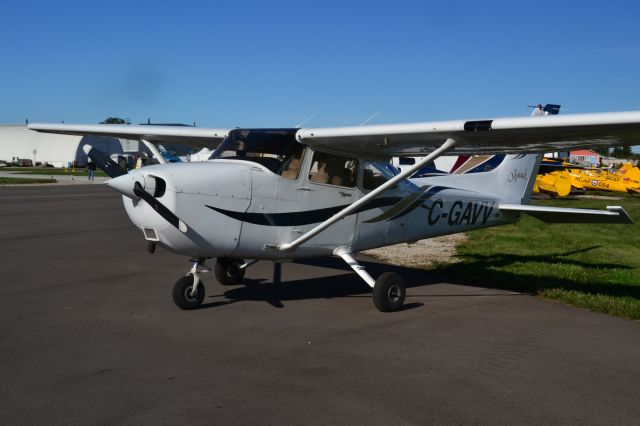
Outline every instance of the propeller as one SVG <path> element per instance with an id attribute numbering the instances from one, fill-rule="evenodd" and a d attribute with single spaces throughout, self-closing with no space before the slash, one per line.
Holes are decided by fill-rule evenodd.
<path id="1" fill-rule="evenodd" d="M 184 233 L 186 233 L 188 229 L 185 223 L 180 220 L 177 216 L 152 195 L 145 191 L 140 182 L 136 181 L 133 188 L 134 194 L 146 202 L 161 216 L 179 230 Z"/>
<path id="2" fill-rule="evenodd" d="M 87 144 L 82 147 L 88 157 L 92 159 L 100 169 L 113 178 L 105 183 L 113 189 L 130 198 L 136 197 L 145 201 L 162 217 L 179 230 L 185 234 L 188 230 L 187 225 L 153 195 L 145 191 L 143 186 L 138 179 L 143 178 L 141 174 L 137 173 L 128 173 L 103 152 Z M 130 186 L 133 182 L 133 188 Z"/>
<path id="3" fill-rule="evenodd" d="M 103 152 L 91 146 L 91 145 L 86 144 L 83 146 L 83 150 L 92 161 L 111 178 L 115 178 L 127 174 L 127 171 L 122 168 L 107 155 Z"/>

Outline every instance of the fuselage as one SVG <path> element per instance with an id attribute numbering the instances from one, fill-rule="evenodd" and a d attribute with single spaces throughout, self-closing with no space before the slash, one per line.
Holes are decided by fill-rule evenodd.
<path id="1" fill-rule="evenodd" d="M 437 177 L 422 179 L 419 186 L 407 181 L 389 190 L 311 239 L 292 252 L 278 250 L 278 244 L 290 242 L 369 192 L 392 173 L 389 163 L 354 159 L 341 160 L 341 180 L 323 178 L 324 165 L 318 154 L 307 148 L 301 156 L 298 175 L 288 174 L 264 159 L 217 159 L 199 163 L 178 163 L 150 166 L 129 173 L 131 179 L 140 181 L 147 191 L 151 193 L 187 225 L 188 231 L 183 233 L 160 216 L 146 203 L 134 197 L 123 196 L 126 211 L 134 224 L 142 230 L 146 238 L 179 253 L 195 257 L 221 257 L 267 259 L 282 259 L 331 255 L 337 247 L 344 247 L 356 251 L 506 223 L 515 220 L 517 216 L 501 213 L 498 207 L 500 202 L 514 202 L 499 196 L 453 186 L 451 181 Z"/>

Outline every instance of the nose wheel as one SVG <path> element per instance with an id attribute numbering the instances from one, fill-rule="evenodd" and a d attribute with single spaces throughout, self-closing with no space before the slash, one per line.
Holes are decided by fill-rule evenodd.
<path id="1" fill-rule="evenodd" d="M 200 273 L 209 272 L 209 268 L 204 265 L 204 259 L 192 259 L 193 264 L 192 268 L 186 276 L 180 278 L 174 285 L 172 293 L 174 303 L 180 308 L 184 310 L 190 310 L 198 308 L 202 303 L 204 299 L 205 293 L 204 285 L 200 279 Z"/>
<path id="2" fill-rule="evenodd" d="M 205 292 L 202 282 L 199 281 L 194 292 L 193 287 L 194 277 L 190 274 L 179 279 L 174 285 L 172 294 L 174 302 L 178 307 L 184 310 L 191 310 L 200 306 L 204 300 Z"/>

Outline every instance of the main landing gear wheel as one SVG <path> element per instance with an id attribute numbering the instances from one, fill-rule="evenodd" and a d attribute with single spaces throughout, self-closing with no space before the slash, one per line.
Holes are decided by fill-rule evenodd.
<path id="1" fill-rule="evenodd" d="M 241 261 L 228 259 L 218 259 L 214 269 L 215 276 L 219 283 L 226 286 L 243 284 L 242 283 L 245 273 L 245 269 L 241 268 L 240 269 Z"/>
<path id="2" fill-rule="evenodd" d="M 376 281 L 373 290 L 373 300 L 377 309 L 382 312 L 391 312 L 400 310 L 403 306 L 406 292 L 406 287 L 403 279 L 397 274 L 390 272 L 382 274 Z"/>
<path id="3" fill-rule="evenodd" d="M 196 292 L 193 291 L 194 275 L 190 274 L 179 279 L 175 284 L 172 292 L 173 300 L 178 307 L 184 310 L 189 310 L 194 309 L 200 306 L 204 300 L 205 292 L 202 282 L 199 282 L 196 287 Z"/>

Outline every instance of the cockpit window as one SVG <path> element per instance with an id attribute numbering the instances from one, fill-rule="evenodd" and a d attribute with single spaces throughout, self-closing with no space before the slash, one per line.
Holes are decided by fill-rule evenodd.
<path id="1" fill-rule="evenodd" d="M 298 178 L 301 169 L 302 163 L 302 159 L 303 151 L 301 145 L 301 149 L 288 156 L 283 162 L 281 175 L 285 178 L 294 180 Z"/>
<path id="2" fill-rule="evenodd" d="M 357 176 L 358 175 L 357 160 L 352 158 L 320 152 L 314 154 L 308 178 L 312 182 L 323 183 L 338 186 L 353 188 L 356 186 Z"/>
<path id="3" fill-rule="evenodd" d="M 369 161 L 364 161 L 363 178 L 363 188 L 366 190 L 373 190 L 399 174 L 399 170 L 389 163 Z M 403 189 L 414 191 L 416 187 L 414 184 L 405 179 L 400 181 L 398 184 L 402 190 Z"/>
<path id="4" fill-rule="evenodd" d="M 291 179 L 297 178 L 300 163 L 304 146 L 296 141 L 295 134 L 298 129 L 236 129 L 231 131 L 221 144 L 211 155 L 209 159 L 230 159 L 251 161 L 262 165 L 275 173 Z M 297 164 L 298 170 L 295 170 Z"/>

